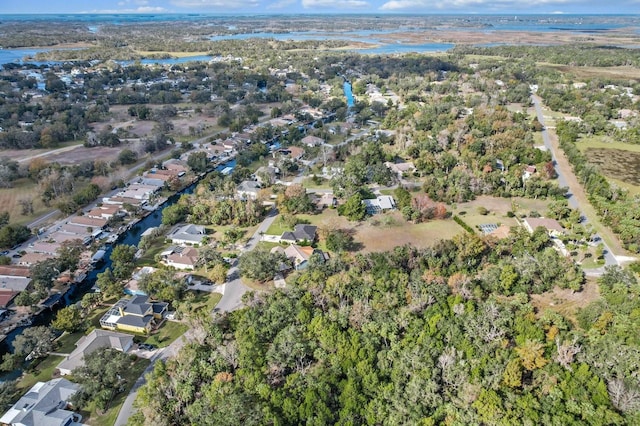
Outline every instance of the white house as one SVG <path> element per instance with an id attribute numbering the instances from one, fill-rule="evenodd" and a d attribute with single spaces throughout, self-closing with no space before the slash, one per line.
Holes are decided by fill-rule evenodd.
<path id="1" fill-rule="evenodd" d="M 203 239 L 206 234 L 206 227 L 199 225 L 188 224 L 176 228 L 169 233 L 167 237 L 171 240 L 173 244 L 180 244 L 184 245 L 189 244 L 201 244 Z"/>
<path id="2" fill-rule="evenodd" d="M 396 203 L 392 196 L 382 195 L 374 199 L 367 199 L 363 200 L 367 213 L 372 215 L 378 213 L 388 210 L 396 209 Z"/>

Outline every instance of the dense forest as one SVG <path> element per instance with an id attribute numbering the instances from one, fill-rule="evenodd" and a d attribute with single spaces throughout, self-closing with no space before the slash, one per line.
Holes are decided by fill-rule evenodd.
<path id="1" fill-rule="evenodd" d="M 599 281 L 603 299 L 579 312 L 577 326 L 552 310 L 535 310 L 526 294 L 543 292 L 555 285 L 579 289 L 583 282 L 582 273 L 551 249 L 545 232 L 516 232 L 505 241 L 485 240 L 468 233 L 424 250 L 401 246 L 390 252 L 334 258 L 330 262 L 314 264 L 286 290 L 248 295 L 247 308 L 214 318 L 214 323 L 207 317 L 191 320 L 196 342 L 187 345 L 176 358 L 157 364 L 145 387 L 140 390 L 137 405 L 141 408 L 133 424 L 165 425 L 176 424 L 220 425 L 225 424 L 537 424 L 636 424 L 640 421 L 639 360 L 640 342 L 634 330 L 640 323 L 640 287 L 633 275 L 616 268 L 608 269 Z"/>

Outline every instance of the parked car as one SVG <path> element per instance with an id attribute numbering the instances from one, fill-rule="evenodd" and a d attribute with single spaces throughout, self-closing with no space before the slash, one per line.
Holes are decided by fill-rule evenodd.
<path id="1" fill-rule="evenodd" d="M 140 349 L 150 351 L 155 349 L 157 348 L 153 345 L 145 343 L 141 343 L 143 344 L 139 344 L 138 347 Z"/>

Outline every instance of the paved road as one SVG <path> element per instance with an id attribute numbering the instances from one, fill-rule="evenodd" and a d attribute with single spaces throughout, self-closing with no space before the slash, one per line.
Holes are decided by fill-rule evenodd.
<path id="1" fill-rule="evenodd" d="M 583 210 L 574 194 L 575 191 L 582 190 L 575 175 L 569 176 L 568 173 L 573 174 L 572 170 L 568 162 L 566 167 L 560 167 L 558 160 L 558 148 L 552 142 L 550 132 L 546 129 L 542 107 L 542 100 L 536 95 L 532 95 L 532 100 L 535 107 L 536 113 L 538 120 L 543 127 L 542 134 L 545 147 L 550 151 L 557 175 L 558 182 L 561 187 L 568 187 L 567 199 L 570 207 L 578 210 L 583 218 L 583 223 L 588 223 L 588 219 L 585 215 Z M 615 256 L 602 238 L 596 234 L 594 237 L 600 240 L 604 247 L 605 265 L 619 265 Z M 602 267 L 592 271 L 594 275 L 602 273 Z"/>
<path id="2" fill-rule="evenodd" d="M 123 426 L 127 424 L 129 417 L 136 411 L 133 405 L 138 391 L 146 382 L 145 376 L 152 371 L 156 362 L 160 360 L 164 361 L 171 357 L 174 357 L 190 338 L 189 331 L 186 332 L 186 333 L 177 339 L 170 345 L 158 351 L 151 359 L 151 363 L 145 370 L 135 383 L 126 399 L 125 400 L 115 421 L 114 426 Z"/>
<path id="3" fill-rule="evenodd" d="M 232 311 L 242 306 L 242 296 L 250 289 L 242 283 L 237 266 L 234 265 L 228 272 L 228 281 L 225 286 L 225 290 L 222 298 L 216 306 L 215 311 L 226 312 Z M 242 250 L 243 253 L 254 249 L 260 240 L 261 234 L 266 233 L 267 229 L 272 225 L 278 214 L 277 210 L 274 208 L 262 222 Z"/>

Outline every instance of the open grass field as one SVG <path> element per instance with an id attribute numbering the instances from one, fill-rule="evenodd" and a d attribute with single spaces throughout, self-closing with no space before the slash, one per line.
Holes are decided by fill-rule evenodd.
<path id="1" fill-rule="evenodd" d="M 605 136 L 581 137 L 577 144 L 578 148 L 586 155 L 590 163 L 597 165 L 604 175 L 613 183 L 627 189 L 633 194 L 640 194 L 640 145 L 622 143 Z"/>
<path id="2" fill-rule="evenodd" d="M 556 69 L 564 73 L 569 73 L 575 75 L 576 77 L 588 79 L 592 78 L 607 79 L 627 79 L 640 80 L 640 70 L 637 68 L 629 66 L 605 67 L 594 67 L 572 66 L 552 64 L 543 64 L 545 66 Z"/>
<path id="3" fill-rule="evenodd" d="M 560 314 L 575 324 L 576 324 L 576 314 L 578 309 L 583 308 L 599 298 L 598 284 L 594 278 L 588 277 L 582 291 L 578 292 L 574 292 L 568 289 L 562 289 L 556 288 L 548 292 L 537 295 L 531 295 L 531 303 L 538 311 L 538 316 L 545 312 L 543 311 L 550 310 Z"/>
<path id="4" fill-rule="evenodd" d="M 29 179 L 20 179 L 15 182 L 13 188 L 4 188 L 0 189 L 0 211 L 9 211 L 11 222 L 25 225 L 52 210 L 52 208 L 45 206 L 41 199 L 37 188 L 37 184 Z M 21 199 L 29 199 L 33 200 L 34 213 L 31 215 L 23 215 L 21 207 L 19 203 Z"/>
<path id="5" fill-rule="evenodd" d="M 390 250 L 398 246 L 409 245 L 419 248 L 429 247 L 441 240 L 449 239 L 458 234 L 465 231 L 451 219 L 441 220 L 435 220 L 418 224 L 412 224 L 403 219 L 399 212 L 392 212 L 370 218 L 362 224 L 354 228 L 355 232 L 354 241 L 362 245 L 362 252 L 378 252 Z M 391 220 L 386 219 L 382 216 L 389 216 Z"/>

